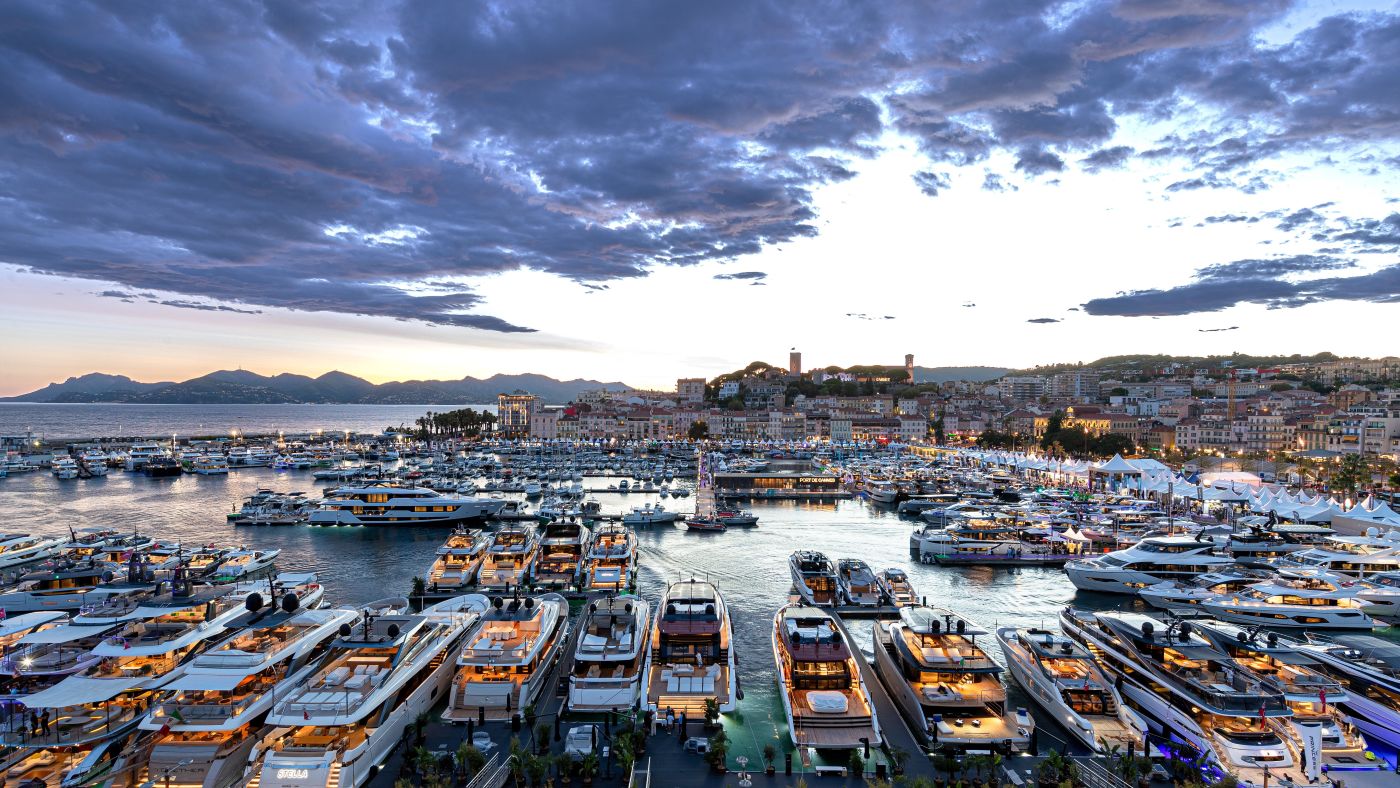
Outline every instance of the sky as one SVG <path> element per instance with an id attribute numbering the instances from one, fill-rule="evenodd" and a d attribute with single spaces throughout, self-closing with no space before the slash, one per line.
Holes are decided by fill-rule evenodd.
<path id="1" fill-rule="evenodd" d="M 709 376 L 800 349 L 808 366 L 871 363 L 1021 367 L 1128 353 L 1395 353 L 1400 281 L 1400 4 L 1203 0 L 881 2 L 722 0 L 702 4 L 609 0 L 486 3 L 460 0 L 234 0 L 224 3 L 10 0 L 0 21 L 0 396 L 96 370 L 148 381 L 184 379 L 223 367 L 316 375 L 334 368 L 376 381 L 532 372 L 669 388 L 678 376 Z"/>

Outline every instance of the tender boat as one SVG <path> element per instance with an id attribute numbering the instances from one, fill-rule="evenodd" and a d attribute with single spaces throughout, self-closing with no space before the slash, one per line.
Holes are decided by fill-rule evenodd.
<path id="1" fill-rule="evenodd" d="M 463 593 L 474 584 L 485 553 L 488 541 L 483 534 L 459 527 L 436 552 L 434 560 L 427 573 L 426 587 L 429 592 L 458 594 Z"/>
<path id="2" fill-rule="evenodd" d="M 456 658 L 457 671 L 450 690 L 450 697 L 443 719 L 460 722 L 477 719 L 481 708 L 489 720 L 507 720 L 537 699 L 568 637 L 568 602 L 558 594 L 548 593 L 538 597 L 493 597 Z"/>
<path id="3" fill-rule="evenodd" d="M 851 647 L 845 635 L 826 610 L 802 604 L 791 603 L 780 608 L 774 617 L 772 643 L 779 685 L 791 739 L 796 746 L 820 749 L 848 749 L 879 745 L 881 736 L 876 714 Z"/>
<path id="4" fill-rule="evenodd" d="M 1064 636 L 1044 630 L 1003 627 L 996 632 L 1011 675 L 1027 694 L 1065 730 L 1093 752 L 1103 754 L 1115 747 L 1124 752 L 1137 752 L 1146 730 L 1146 722 L 1123 703 L 1111 680 L 1084 646 Z"/>
<path id="5" fill-rule="evenodd" d="M 585 560 L 584 585 L 586 589 L 597 591 L 619 591 L 631 587 L 635 579 L 636 565 L 636 536 L 627 526 L 618 524 L 606 524 L 597 529 Z"/>
<path id="6" fill-rule="evenodd" d="M 450 690 L 454 666 L 452 658 L 489 602 L 484 596 L 465 595 L 431 605 L 415 616 L 404 612 L 408 600 L 386 600 L 377 611 L 365 610 L 357 625 L 342 624 L 327 656 L 314 674 L 279 697 L 266 720 L 270 728 L 251 753 L 250 773 L 256 774 L 261 788 L 328 788 L 364 785 L 376 775 L 378 768 L 403 739 L 406 728 Z"/>
<path id="7" fill-rule="evenodd" d="M 1002 668 L 987 655 L 976 639 L 986 633 L 951 611 L 920 605 L 901 608 L 898 621 L 877 623 L 873 630 L 876 673 L 916 736 L 926 744 L 958 749 L 993 749 L 1008 753 L 1028 748 L 1034 727 L 1033 717 L 1023 708 L 1008 714 L 1006 688 L 1000 677 Z"/>
<path id="8" fill-rule="evenodd" d="M 876 576 L 876 581 L 885 599 L 892 605 L 896 607 L 904 607 L 918 604 L 918 598 L 906 572 L 901 568 L 890 567 L 880 571 Z"/>
<path id="9" fill-rule="evenodd" d="M 575 650 L 573 672 L 569 679 L 568 709 L 572 712 L 606 712 L 613 709 L 630 709 L 644 696 L 646 674 L 645 663 L 651 637 L 652 618 L 649 604 L 639 597 L 629 594 L 611 597 L 591 603 L 583 617 L 581 633 Z"/>
<path id="10" fill-rule="evenodd" d="M 715 517 L 726 526 L 733 527 L 745 527 L 758 525 L 758 517 L 750 512 L 743 510 L 720 510 L 715 513 Z"/>
<path id="11" fill-rule="evenodd" d="M 844 604 L 859 607 L 879 607 L 881 600 L 881 591 L 874 574 L 865 562 L 859 559 L 843 558 L 838 560 L 838 583 L 839 595 Z"/>
<path id="12" fill-rule="evenodd" d="M 691 579 L 669 585 L 656 614 L 647 661 L 647 707 L 660 714 L 670 710 L 677 714 L 684 713 L 691 719 L 703 718 L 706 699 L 715 698 L 721 712 L 734 711 L 737 698 L 737 663 L 734 651 L 732 627 L 727 606 L 716 586 L 710 582 Z"/>
<path id="13" fill-rule="evenodd" d="M 790 555 L 789 564 L 792 577 L 798 596 L 808 604 L 824 607 L 834 606 L 838 603 L 839 593 L 836 567 L 824 553 L 808 550 L 799 550 Z"/>

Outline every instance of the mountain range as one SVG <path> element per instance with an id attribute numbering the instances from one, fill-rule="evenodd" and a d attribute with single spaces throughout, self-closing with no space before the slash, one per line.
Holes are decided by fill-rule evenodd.
<path id="1" fill-rule="evenodd" d="M 551 405 L 573 401 L 580 392 L 605 388 L 614 390 L 632 388 L 623 383 L 577 379 L 564 381 L 538 374 L 496 375 L 483 379 L 468 376 L 458 380 L 411 380 L 377 384 L 336 370 L 317 377 L 284 373 L 268 377 L 244 370 L 222 370 L 181 382 L 142 383 L 123 375 L 95 373 L 70 378 L 26 394 L 4 398 L 0 401 L 54 403 L 215 404 L 426 404 L 457 405 L 493 403 L 499 393 L 525 390 Z"/>

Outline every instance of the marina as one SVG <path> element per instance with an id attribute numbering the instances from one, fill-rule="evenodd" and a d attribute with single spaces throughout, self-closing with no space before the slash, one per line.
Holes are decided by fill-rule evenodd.
<path id="1" fill-rule="evenodd" d="M 832 457 L 824 467 L 924 473 L 944 498 L 902 513 L 863 494 L 831 501 L 747 500 L 745 509 L 722 509 L 700 468 L 721 458 L 742 458 L 733 448 L 699 459 L 690 504 L 708 515 L 692 514 L 657 489 L 623 493 L 615 476 L 573 481 L 567 470 L 552 499 L 531 490 L 483 495 L 479 480 L 523 462 L 512 450 L 379 463 L 377 479 L 356 486 L 308 484 L 311 469 L 275 469 L 276 459 L 225 474 L 186 474 L 171 478 L 121 471 L 100 478 L 65 480 L 50 474 L 18 475 L 0 485 L 0 503 L 17 513 L 15 549 L 86 554 L 88 563 L 149 551 L 145 562 L 168 572 L 197 573 L 203 584 L 250 578 L 245 586 L 198 585 L 175 609 L 227 604 L 229 644 L 256 642 L 254 632 L 345 622 L 353 630 L 331 634 L 348 654 L 378 653 L 442 611 L 460 630 L 443 630 L 445 645 L 432 671 L 416 673 L 406 686 L 442 687 L 396 713 L 402 721 L 433 707 L 433 737 L 465 737 L 489 748 L 503 748 L 526 713 L 563 727 L 643 711 L 659 737 L 685 721 L 710 739 L 723 729 L 724 764 L 730 771 L 763 762 L 766 750 L 795 774 L 847 773 L 854 752 L 866 774 L 934 774 L 926 753 L 997 750 L 1005 757 L 1103 753 L 1102 739 L 1128 751 L 1194 745 L 1220 771 L 1243 768 L 1206 736 L 1174 742 L 1171 725 L 1185 725 L 1181 712 L 1147 704 L 1140 687 L 1079 669 L 1100 657 L 1094 640 L 1054 640 L 1049 634 L 1070 607 L 1113 613 L 1153 608 L 1119 593 L 1080 592 L 1061 566 L 1102 560 L 1110 546 L 1161 545 L 1169 561 L 1140 571 L 1158 582 L 1183 581 L 1232 564 L 1187 520 L 1167 527 L 1198 534 L 1157 536 L 1143 503 L 1119 502 L 1121 534 L 1109 539 L 1055 499 L 987 502 L 976 490 L 1006 482 L 970 454 L 932 461 L 876 452 L 855 466 Z M 312 689 L 267 711 L 270 738 L 243 724 L 208 729 L 219 746 L 196 758 L 200 774 L 230 774 L 232 757 L 253 764 L 229 784 L 276 783 L 278 773 L 306 773 L 312 782 L 373 783 L 398 750 L 356 734 L 354 704 L 331 687 L 356 686 L 361 694 L 381 679 L 350 663 L 342 676 L 335 657 L 286 654 L 288 675 Z M 207 713 L 138 683 L 117 692 L 122 727 L 90 741 L 127 741 L 132 757 L 107 766 L 145 774 L 195 770 L 181 755 L 202 723 L 168 726 L 135 710 L 157 701 L 158 715 Z M 1204 594 L 1194 614 L 1307 592 L 1263 585 L 1266 570 Z M 258 578 L 281 571 L 271 599 L 309 600 L 253 627 L 238 617 Z M 1389 740 L 1343 736 L 1331 770 L 1385 765 Z M 97 562 L 66 598 L 112 588 L 110 600 L 149 592 Z M 305 490 L 320 487 L 334 507 L 383 505 L 379 522 L 314 524 L 326 504 Z M 73 509 L 70 517 L 105 528 L 88 536 L 55 528 L 55 514 Z M 188 671 L 217 658 L 169 652 L 168 669 Z M 739 524 L 714 535 L 687 528 L 699 517 Z M 1351 598 L 1328 586 L 1312 593 L 1310 608 Z M 283 527 L 241 528 L 243 517 L 287 517 Z M 282 656 L 264 668 L 239 668 L 251 688 L 265 670 L 282 671 Z M 220 681 L 189 679 L 188 691 L 222 692 Z M 453 479 L 447 498 L 416 482 Z M 90 740 L 20 738 L 65 749 Z M 500 516 L 455 516 L 468 501 Z M 575 466 L 568 451 L 535 467 Z M 1386 624 L 1366 618 L 1364 631 L 1385 636 Z M 1140 582 L 1098 579 L 1106 592 Z M 1096 548 L 1057 535 L 1093 534 Z M 680 461 L 674 447 L 660 447 L 667 466 Z M 258 704 L 256 693 L 234 696 L 233 705 Z M 1346 710 L 1352 697 L 1338 694 L 1327 702 Z M 318 730 L 339 730 L 342 738 L 324 743 Z M 1025 552 L 1001 549 L 1007 534 Z"/>

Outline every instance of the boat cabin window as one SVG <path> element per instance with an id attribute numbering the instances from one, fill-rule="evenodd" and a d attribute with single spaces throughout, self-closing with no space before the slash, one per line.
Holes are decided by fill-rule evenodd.
<path id="1" fill-rule="evenodd" d="M 793 663 L 792 678 L 795 688 L 801 690 L 845 690 L 850 684 L 846 661 L 825 661 L 813 662 L 799 661 Z"/>

